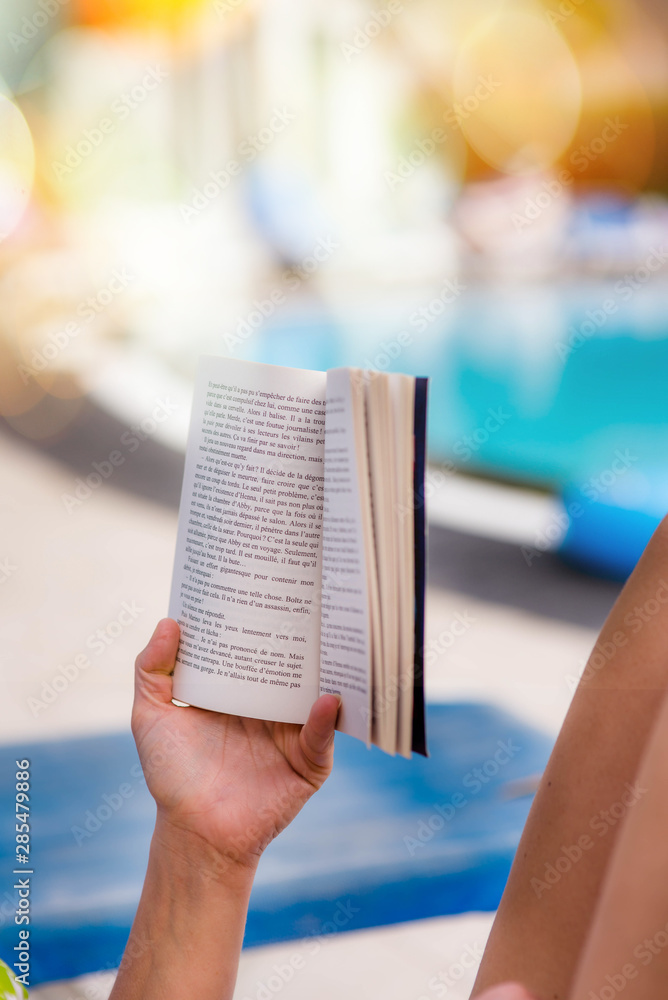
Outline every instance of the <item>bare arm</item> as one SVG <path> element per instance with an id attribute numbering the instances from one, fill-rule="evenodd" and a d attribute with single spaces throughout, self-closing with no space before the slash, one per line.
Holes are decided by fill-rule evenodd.
<path id="1" fill-rule="evenodd" d="M 588 1000 L 593 992 L 595 996 L 623 994 L 625 1000 L 654 1000 L 665 996 L 668 978 L 668 784 L 668 699 L 663 704 L 636 782 L 643 795 L 625 818 L 609 868 L 592 927 L 575 979 L 571 1000 Z"/>
<path id="2" fill-rule="evenodd" d="M 574 698 L 533 805 L 487 947 L 473 994 L 505 980 L 519 980 L 544 1000 L 566 1000 L 573 984 L 575 971 L 595 915 L 597 902 L 625 814 L 637 808 L 643 794 L 635 782 L 668 682 L 668 522 L 663 521 L 607 619 Z"/>
<path id="3" fill-rule="evenodd" d="M 322 696 L 315 704 L 305 726 L 263 722 L 172 705 L 172 671 L 178 646 L 179 626 L 167 618 L 160 622 L 147 648 L 137 659 L 133 731 L 149 788 L 158 805 L 157 818 L 143 892 L 111 1000 L 161 1000 L 170 995 L 196 996 L 200 1000 L 226 1000 L 232 998 L 252 881 L 261 852 L 292 819 L 329 774 L 332 765 L 334 726 L 339 704 L 336 696 Z"/>
<path id="4" fill-rule="evenodd" d="M 159 822 L 153 838 L 148 867 L 141 899 L 119 973 L 111 995 L 112 1000 L 148 1000 L 178 995 L 217 999 L 232 997 L 235 983 L 253 874 L 252 870 L 229 870 L 213 877 L 209 874 L 219 866 L 219 859 L 196 840 L 162 827 Z"/>

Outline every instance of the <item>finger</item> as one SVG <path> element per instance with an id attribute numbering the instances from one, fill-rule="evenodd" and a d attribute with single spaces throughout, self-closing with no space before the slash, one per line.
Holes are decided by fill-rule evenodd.
<path id="1" fill-rule="evenodd" d="M 135 665 L 135 681 L 137 694 L 144 692 L 165 704 L 171 702 L 172 683 L 171 678 L 179 645 L 180 631 L 178 624 L 173 619 L 161 619 L 145 649 L 138 655 Z"/>
<path id="2" fill-rule="evenodd" d="M 300 734 L 300 746 L 308 762 L 316 769 L 331 769 L 333 753 L 335 724 L 341 702 L 339 695 L 323 695 L 313 705 L 307 722 L 303 727 Z"/>

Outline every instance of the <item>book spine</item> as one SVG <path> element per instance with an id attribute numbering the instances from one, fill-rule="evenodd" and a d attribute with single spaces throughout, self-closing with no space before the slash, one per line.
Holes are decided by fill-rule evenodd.
<path id="1" fill-rule="evenodd" d="M 414 514 L 415 622 L 412 750 L 426 756 L 427 750 L 424 690 L 424 635 L 426 579 L 426 520 L 425 497 L 427 401 L 428 378 L 416 378 L 414 418 Z"/>

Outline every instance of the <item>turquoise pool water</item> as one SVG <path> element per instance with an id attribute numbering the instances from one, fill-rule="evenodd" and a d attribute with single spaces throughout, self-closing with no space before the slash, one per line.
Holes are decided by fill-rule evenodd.
<path id="1" fill-rule="evenodd" d="M 443 304 L 433 290 L 411 296 L 395 296 L 384 303 L 345 308 L 287 303 L 284 311 L 272 317 L 235 351 L 238 357 L 315 369 L 350 364 L 431 376 L 429 440 L 431 459 L 454 463 L 458 468 L 557 489 L 586 484 L 625 458 L 637 485 L 637 473 L 660 474 L 668 463 L 668 288 L 657 276 L 636 290 L 628 280 L 576 282 L 561 285 L 505 285 L 467 288 L 452 304 Z"/>

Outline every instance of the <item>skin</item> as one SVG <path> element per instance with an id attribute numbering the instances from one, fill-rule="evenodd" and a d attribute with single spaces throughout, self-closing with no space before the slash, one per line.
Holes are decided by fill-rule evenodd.
<path id="1" fill-rule="evenodd" d="M 520 983 L 507 983 L 493 987 L 481 994 L 479 1000 L 537 1000 L 534 994 L 530 994 Z"/>
<path id="2" fill-rule="evenodd" d="M 187 994 L 202 1000 L 232 998 L 251 885 L 262 851 L 294 817 L 331 772 L 335 722 L 340 702 L 336 696 L 322 696 L 314 705 L 305 726 L 264 722 L 172 705 L 172 676 L 180 632 L 174 620 L 161 620 L 148 646 L 137 658 L 132 728 L 149 789 L 157 803 L 157 816 L 143 892 L 124 957 L 111 997 L 115 1000 L 162 1000 L 173 993 L 175 983 L 187 982 Z"/>
<path id="3" fill-rule="evenodd" d="M 534 802 L 480 968 L 472 996 L 482 1000 L 484 990 L 504 980 L 519 980 L 542 1000 L 589 1000 L 589 989 L 599 990 L 605 983 L 605 972 L 614 972 L 620 955 L 630 953 L 643 937 L 643 928 L 659 930 L 668 920 L 668 881 L 660 879 L 666 863 L 665 779 L 658 780 L 668 758 L 665 692 L 668 685 L 668 604 L 656 599 L 668 593 L 668 520 L 662 522 L 609 615 L 570 708 Z M 547 864 L 554 864 L 584 836 L 592 843 L 573 867 L 545 889 Z M 637 783 L 645 790 L 619 820 L 610 814 Z M 653 893 L 660 897 L 647 920 L 641 916 Z M 635 999 L 636 979 L 624 988 L 624 1000 Z M 665 991 L 636 994 L 655 1000 Z M 663 962 L 655 961 L 649 969 L 659 970 Z M 656 920 L 665 911 L 663 924 Z"/>
<path id="4" fill-rule="evenodd" d="M 592 991 L 596 997 L 607 986 L 608 991 L 613 988 L 627 1000 L 656 1000 L 665 996 L 668 977 L 668 852 L 666 845 L 668 817 L 668 702 L 664 699 L 660 716 L 654 728 L 638 777 L 638 784 L 647 791 L 628 813 L 620 834 L 597 906 L 592 928 L 581 956 L 572 993 L 573 1000 L 588 1000 Z"/>
<path id="5" fill-rule="evenodd" d="M 612 982 L 627 1000 L 655 1000 L 664 995 L 668 971 L 668 699 L 668 519 L 658 529 L 607 620 L 571 706 L 532 807 L 471 997 L 477 1000 L 590 1000 Z M 165 619 L 137 661 L 133 730 L 148 783 L 157 804 L 157 819 L 143 894 L 112 1000 L 151 1000 L 170 995 L 174 983 L 187 980 L 189 994 L 205 1000 L 232 998 L 250 891 L 257 863 L 264 848 L 292 819 L 330 772 L 338 699 L 327 695 L 317 701 L 305 726 L 266 723 L 171 705 L 171 676 L 179 638 L 177 623 Z M 557 876 L 547 880 L 548 865 Z"/>

